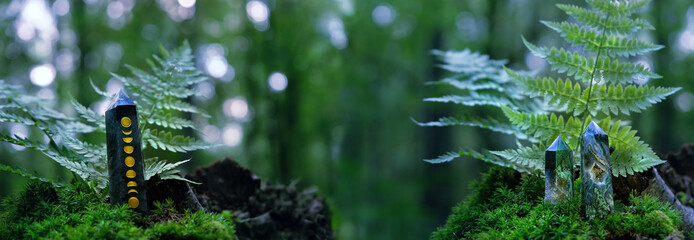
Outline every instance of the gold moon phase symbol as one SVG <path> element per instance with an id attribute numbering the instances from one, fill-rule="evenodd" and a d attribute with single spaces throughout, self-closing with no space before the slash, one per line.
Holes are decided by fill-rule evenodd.
<path id="1" fill-rule="evenodd" d="M 121 120 L 121 124 L 122 126 L 128 128 L 126 127 L 130 127 L 132 123 L 131 119 L 127 117 L 123 117 Z"/>
<path id="2" fill-rule="evenodd" d="M 125 135 L 130 135 L 132 132 L 132 130 L 131 130 L 127 132 L 123 130 L 122 129 L 122 133 Z"/>
<path id="3" fill-rule="evenodd" d="M 129 170 L 126 172 L 126 176 L 129 178 L 135 178 L 136 174 L 134 170 Z"/>
<path id="4" fill-rule="evenodd" d="M 129 167 L 133 167 L 135 163 L 135 159 L 131 156 L 127 156 L 124 161 L 126 166 Z"/>
<path id="5" fill-rule="evenodd" d="M 126 146 L 123 149 L 125 150 L 123 151 L 127 153 L 130 154 L 134 151 L 134 147 L 132 146 Z"/>
<path id="6" fill-rule="evenodd" d="M 137 194 L 138 193 L 137 190 L 133 189 L 131 189 L 128 191 L 128 195 L 129 194 L 133 192 Z"/>
<path id="7" fill-rule="evenodd" d="M 137 185 L 138 184 L 134 181 L 130 181 L 127 183 L 127 187 L 136 187 Z"/>
<path id="8" fill-rule="evenodd" d="M 130 199 L 129 197 L 128 204 L 130 208 L 137 208 L 139 205 L 139 200 L 135 197 L 131 197 Z"/>
<path id="9" fill-rule="evenodd" d="M 132 137 L 127 137 L 123 138 L 123 141 L 126 143 L 130 143 L 134 140 L 133 139 Z"/>

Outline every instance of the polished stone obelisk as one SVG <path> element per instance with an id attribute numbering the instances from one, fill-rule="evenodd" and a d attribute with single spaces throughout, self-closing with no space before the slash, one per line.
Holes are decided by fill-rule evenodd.
<path id="1" fill-rule="evenodd" d="M 109 182 L 110 200 L 110 204 L 126 204 L 131 208 L 139 212 L 148 212 L 147 204 L 145 184 L 143 171 L 144 167 L 141 149 L 141 141 L 137 111 L 137 109 L 133 101 L 121 90 L 115 96 L 113 100 L 108 107 L 105 115 Z"/>
<path id="2" fill-rule="evenodd" d="M 610 152 L 608 135 L 594 122 L 591 122 L 584 132 L 581 139 L 581 187 L 583 197 L 582 210 L 585 216 L 589 219 L 597 217 L 602 219 L 612 213 L 614 208 L 611 167 L 610 162 Z"/>
<path id="3" fill-rule="evenodd" d="M 545 152 L 545 196 L 544 200 L 551 203 L 556 203 L 568 200 L 573 197 L 573 183 L 572 179 L 573 159 L 573 152 L 563 139 L 559 135 L 549 148 Z"/>

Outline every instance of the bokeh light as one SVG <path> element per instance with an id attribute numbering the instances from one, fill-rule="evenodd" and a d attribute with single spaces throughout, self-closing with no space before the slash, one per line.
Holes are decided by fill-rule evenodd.
<path id="1" fill-rule="evenodd" d="M 247 120 L 249 116 L 249 112 L 250 110 L 247 102 L 245 98 L 241 97 L 235 97 L 227 100 L 223 104 L 223 110 L 226 116 L 234 118 L 238 120 Z"/>
<path id="2" fill-rule="evenodd" d="M 223 131 L 222 132 L 222 140 L 225 145 L 232 146 L 238 146 L 241 142 L 243 138 L 243 130 L 242 126 L 236 123 L 232 123 L 227 125 L 226 125 Z"/>
<path id="3" fill-rule="evenodd" d="M 269 26 L 269 22 L 268 20 L 270 13 L 268 6 L 264 2 L 256 0 L 251 0 L 246 5 L 246 11 L 249 19 L 253 22 L 257 30 L 263 31 L 267 30 Z"/>
<path id="4" fill-rule="evenodd" d="M 396 17 L 396 13 L 392 6 L 391 6 L 387 4 L 381 4 L 374 8 L 374 9 L 372 13 L 372 18 L 375 23 L 380 26 L 384 26 L 388 25 L 394 21 Z"/>
<path id="5" fill-rule="evenodd" d="M 275 92 L 279 92 L 284 91 L 288 84 L 288 80 L 287 77 L 283 74 L 279 72 L 274 72 L 269 76 L 268 80 L 268 84 L 271 90 Z"/>
<path id="6" fill-rule="evenodd" d="M 196 0 L 178 0 L 178 2 L 181 6 L 186 8 L 190 8 L 194 6 L 196 2 Z"/>
<path id="7" fill-rule="evenodd" d="M 30 75 L 30 79 L 32 83 L 38 86 L 44 87 L 50 85 L 55 79 L 56 75 L 56 71 L 53 65 L 47 63 L 40 65 L 36 66 L 31 70 Z"/>

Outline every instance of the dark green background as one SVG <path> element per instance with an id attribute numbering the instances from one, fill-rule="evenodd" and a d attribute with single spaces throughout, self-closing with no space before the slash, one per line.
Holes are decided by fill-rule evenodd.
<path id="1" fill-rule="evenodd" d="M 584 5 L 581 1 L 538 1 L 520 0 L 498 1 L 474 0 L 403 1 L 341 0 L 269 0 L 265 2 L 270 9 L 267 30 L 259 31 L 247 16 L 246 1 L 197 0 L 192 18 L 176 22 L 165 9 L 179 7 L 175 0 L 116 1 L 90 0 L 31 1 L 47 4 L 49 12 L 57 4 L 69 3 L 69 13 L 55 17 L 53 23 L 60 36 L 47 43 L 51 51 L 43 57 L 33 53 L 39 37 L 26 41 L 17 36 L 19 11 L 29 0 L 11 0 L 0 3 L 0 25 L 4 31 L 0 36 L 0 79 L 23 86 L 28 94 L 37 94 L 41 89 L 29 81 L 29 72 L 34 66 L 49 62 L 55 66 L 66 63 L 64 56 L 73 55 L 73 70 L 59 73 L 56 80 L 42 92 L 53 92 L 59 100 L 54 107 L 69 114 L 69 96 L 88 106 L 103 100 L 89 87 L 89 78 L 103 89 L 111 78 L 109 71 L 128 76 L 125 64 L 146 68 L 145 59 L 158 52 L 158 44 L 171 49 L 188 39 L 201 60 L 206 46 L 217 43 L 224 48 L 224 57 L 235 73 L 232 81 L 209 80 L 215 91 L 210 99 L 190 99 L 213 117 L 202 122 L 222 129 L 229 124 L 241 124 L 244 133 L 242 143 L 235 147 L 225 146 L 184 155 L 164 155 L 166 159 L 177 160 L 192 157 L 192 161 L 183 166 L 185 173 L 227 156 L 249 167 L 263 179 L 286 184 L 297 178 L 301 187 L 315 186 L 328 198 L 334 213 L 333 223 L 339 239 L 422 239 L 444 222 L 451 208 L 469 192 L 468 184 L 489 166 L 478 161 L 463 160 L 441 165 L 430 165 L 420 161 L 461 147 L 498 149 L 515 145 L 513 139 L 473 128 L 419 128 L 410 119 L 424 121 L 474 110 L 447 104 L 423 103 L 422 98 L 451 93 L 451 89 L 423 84 L 445 76 L 428 53 L 430 49 L 471 49 L 488 54 L 497 59 L 509 59 L 511 68 L 525 69 L 531 60 L 520 39 L 521 35 L 538 44 L 556 46 L 563 43 L 557 35 L 539 23 L 541 19 L 560 21 L 567 17 L 553 4 L 569 2 Z M 641 16 L 651 21 L 658 30 L 639 34 L 666 47 L 644 59 L 664 78 L 649 82 L 659 86 L 683 86 L 682 90 L 641 114 L 634 114 L 631 119 L 641 136 L 660 153 L 675 151 L 684 143 L 692 141 L 694 74 L 694 49 L 681 48 L 694 45 L 694 8 L 691 1 L 658 1 L 649 5 Z M 71 175 L 46 157 L 34 151 L 17 151 L 7 144 L 1 144 L 1 163 L 25 168 L 43 175 L 68 180 Z M 247 101 L 252 116 L 246 122 L 227 117 L 222 109 L 225 100 L 241 96 Z M 24 178 L 0 172 L 0 198 L 13 194 L 25 184 Z M 274 71 L 286 74 L 289 86 L 282 92 L 271 92 L 267 80 Z M 378 6 L 391 12 L 392 22 L 384 26 L 374 23 L 374 11 Z M 115 2 L 132 8 L 116 19 L 109 18 L 109 5 Z M 330 29 L 340 34 L 340 22 L 347 41 L 344 47 L 331 44 Z M 14 125 L 1 125 L 0 131 L 10 133 Z M 39 132 L 29 128 L 31 137 L 40 139 Z M 198 61 L 199 69 L 204 69 L 204 61 Z M 146 157 L 158 153 L 145 151 Z"/>

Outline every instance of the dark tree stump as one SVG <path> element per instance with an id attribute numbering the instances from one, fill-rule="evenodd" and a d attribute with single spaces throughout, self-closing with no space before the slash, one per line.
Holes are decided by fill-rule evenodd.
<path id="1" fill-rule="evenodd" d="M 172 200 L 177 211 L 182 213 L 186 210 L 195 211 L 204 210 L 190 186 L 189 183 L 178 180 L 161 180 L 158 174 L 146 181 L 147 193 L 147 198 L 149 206 L 153 206 L 154 201 L 163 202 L 168 199 Z"/>
<path id="2" fill-rule="evenodd" d="M 315 188 L 300 192 L 296 190 L 296 181 L 288 186 L 263 184 L 250 170 L 227 158 L 211 165 L 197 170 L 186 178 L 202 184 L 192 186 L 196 192 L 200 202 L 207 210 L 215 212 L 230 211 L 235 216 L 237 237 L 242 240 L 249 239 L 334 239 L 331 225 L 329 207 L 323 198 L 317 194 Z"/>
<path id="3" fill-rule="evenodd" d="M 214 212 L 219 212 L 229 209 L 237 209 L 243 206 L 247 202 L 249 197 L 257 192 L 260 187 L 260 179 L 249 170 L 231 159 L 227 158 L 223 160 L 216 162 L 209 166 L 197 169 L 193 174 L 185 177 L 201 184 L 193 186 L 198 196 L 199 202 L 207 209 Z"/>

